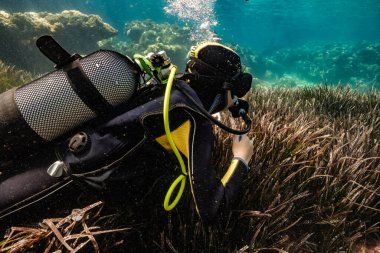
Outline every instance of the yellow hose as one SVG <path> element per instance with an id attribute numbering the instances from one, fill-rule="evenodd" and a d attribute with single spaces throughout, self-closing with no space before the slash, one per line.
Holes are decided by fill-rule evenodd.
<path id="1" fill-rule="evenodd" d="M 168 191 L 165 197 L 164 202 L 164 210 L 168 211 L 172 210 L 178 203 L 183 193 L 185 187 L 187 174 L 185 165 L 183 160 L 175 144 L 171 134 L 169 123 L 169 112 L 170 98 L 171 90 L 174 80 L 175 75 L 177 70 L 176 66 L 172 65 L 170 70 L 170 74 L 168 80 L 165 92 L 163 111 L 164 127 L 167 138 L 172 149 L 179 163 L 183 174 L 182 174 L 173 182 Z M 176 197 L 170 205 L 169 202 L 174 190 L 181 181 L 181 185 Z"/>

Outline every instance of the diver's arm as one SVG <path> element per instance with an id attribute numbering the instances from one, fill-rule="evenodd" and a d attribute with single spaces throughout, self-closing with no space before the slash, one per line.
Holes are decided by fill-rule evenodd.
<path id="1" fill-rule="evenodd" d="M 252 154 L 248 154 L 249 158 L 243 157 L 239 157 L 233 158 L 225 174 L 221 180 L 217 178 L 215 169 L 212 163 L 212 153 L 214 138 L 211 126 L 207 121 L 201 120 L 193 120 L 193 131 L 190 140 L 190 149 L 189 170 L 191 189 L 197 210 L 202 220 L 206 223 L 212 222 L 216 216 L 224 210 L 228 209 L 233 201 L 237 196 L 238 192 L 243 181 L 247 175 L 248 167 L 246 163 Z"/>
<path id="2" fill-rule="evenodd" d="M 233 158 L 228 169 L 221 180 L 222 184 L 226 188 L 240 187 L 240 183 L 244 178 L 249 169 L 248 163 L 253 153 L 253 148 L 252 143 L 249 138 L 245 135 L 239 136 L 235 135 L 233 139 L 233 147 L 232 149 L 234 157 Z M 230 189 L 231 192 L 234 192 L 236 190 Z"/>

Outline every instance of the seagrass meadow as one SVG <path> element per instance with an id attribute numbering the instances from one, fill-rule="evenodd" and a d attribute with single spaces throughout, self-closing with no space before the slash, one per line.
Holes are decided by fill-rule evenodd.
<path id="1" fill-rule="evenodd" d="M 347 87 L 334 87 L 320 86 L 314 87 L 290 89 L 284 88 L 258 88 L 248 96 L 252 106 L 251 113 L 254 123 L 250 136 L 254 139 L 255 153 L 251 162 L 251 171 L 237 209 L 236 227 L 232 229 L 231 234 L 238 235 L 247 242 L 247 251 L 260 251 L 271 248 L 280 252 L 352 252 L 356 246 L 379 236 L 380 206 L 379 189 L 379 111 L 379 92 L 359 93 Z M 224 145 L 218 145 L 221 162 L 226 161 Z M 225 134 L 218 131 L 220 139 L 226 138 Z"/>
<path id="2" fill-rule="evenodd" d="M 82 246 L 79 252 L 262 252 L 374 252 L 380 238 L 380 93 L 374 90 L 363 94 L 348 87 L 320 85 L 313 87 L 290 88 L 256 87 L 246 97 L 251 105 L 250 113 L 253 123 L 249 137 L 254 139 L 254 154 L 250 164 L 251 169 L 240 194 L 229 212 L 224 214 L 218 223 L 211 227 L 201 226 L 189 194 L 185 194 L 178 207 L 169 214 L 158 204 L 147 198 L 146 203 L 134 209 L 127 206 L 107 207 L 94 218 L 87 221 L 76 234 L 88 235 L 87 245 Z M 222 173 L 232 156 L 230 148 L 231 140 L 227 133 L 215 127 L 216 139 L 214 158 L 217 169 Z M 34 247 L 27 250 L 21 246 L 16 252 L 42 252 L 49 246 L 49 252 L 67 249 L 59 238 L 52 243 L 55 232 L 34 241 Z M 221 114 L 222 120 L 234 128 L 240 124 Z M 61 238 L 71 245 L 74 235 Z M 97 228 L 100 232 L 91 234 L 87 228 Z M 0 253 L 6 245 L 4 240 L 0 247 Z M 46 218 L 52 217 L 46 212 Z M 44 226 L 39 229 L 50 229 Z"/>
<path id="3" fill-rule="evenodd" d="M 299 88 L 279 88 L 257 87 L 247 97 L 252 107 L 250 113 L 253 123 L 252 131 L 249 135 L 254 141 L 254 154 L 250 164 L 251 170 L 233 209 L 217 227 L 203 228 L 188 215 L 172 216 L 166 228 L 161 230 L 162 251 L 172 252 L 368 252 L 379 237 L 380 206 L 379 183 L 380 163 L 379 150 L 380 112 L 379 108 L 380 94 L 376 91 L 361 93 L 344 86 L 334 87 L 319 86 Z M 218 169 L 224 169 L 231 158 L 230 139 L 226 133 L 216 128 L 217 140 L 214 159 Z M 236 127 L 236 123 L 225 117 L 225 122 Z M 178 219 L 175 226 L 172 219 Z M 361 245 L 367 245 L 367 251 Z"/>
<path id="4" fill-rule="evenodd" d="M 0 60 L 0 93 L 12 87 L 21 85 L 28 82 L 32 80 L 33 78 L 31 74 L 23 70 L 21 70 L 14 66 L 6 64 Z"/>

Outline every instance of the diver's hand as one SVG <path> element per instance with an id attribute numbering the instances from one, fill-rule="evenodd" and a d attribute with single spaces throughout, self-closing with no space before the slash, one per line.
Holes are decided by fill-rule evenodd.
<path id="1" fill-rule="evenodd" d="M 237 157 L 243 160 L 248 164 L 253 154 L 253 145 L 252 141 L 248 138 L 246 134 L 240 136 L 239 135 L 235 135 L 233 139 L 233 145 L 232 150 L 234 157 Z"/>

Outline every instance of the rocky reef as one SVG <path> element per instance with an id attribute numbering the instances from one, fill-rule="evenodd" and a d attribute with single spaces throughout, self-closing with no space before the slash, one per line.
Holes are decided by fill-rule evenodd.
<path id="1" fill-rule="evenodd" d="M 186 27 L 181 27 L 167 23 L 157 23 L 150 20 L 146 20 L 142 21 L 133 21 L 125 24 L 125 31 L 126 41 L 119 41 L 113 38 L 108 40 L 102 41 L 98 44 L 103 48 L 107 48 L 115 50 L 132 57 L 133 55 L 137 53 L 145 55 L 150 52 L 157 52 L 163 50 L 165 51 L 171 59 L 173 63 L 183 69 L 186 61 L 186 56 L 192 44 L 190 40 L 190 28 Z"/>
<path id="2" fill-rule="evenodd" d="M 165 50 L 174 63 L 183 71 L 186 62 L 189 49 L 194 43 L 191 39 L 191 28 L 168 23 L 157 23 L 150 20 L 136 20 L 125 24 L 124 35 L 116 37 L 118 31 L 105 22 L 97 15 L 89 15 L 73 10 L 67 10 L 60 13 L 39 12 L 11 13 L 0 11 L 0 27 L 1 45 L 0 59 L 6 63 L 33 73 L 39 73 L 51 70 L 53 64 L 42 55 L 34 45 L 37 38 L 42 35 L 51 34 L 66 48 L 72 53 L 87 54 L 100 48 L 111 49 L 132 57 L 137 53 L 143 54 Z M 282 48 L 259 54 L 247 48 L 235 47 L 248 71 L 256 77 L 255 82 L 264 85 L 292 87 L 313 85 L 322 83 L 350 85 L 358 89 L 367 90 L 373 87 L 380 88 L 380 42 L 363 42 L 353 43 L 311 43 L 295 48 Z"/>
<path id="3" fill-rule="evenodd" d="M 52 63 L 45 59 L 36 47 L 35 42 L 37 38 L 43 35 L 50 34 L 66 48 L 72 52 L 86 54 L 98 49 L 97 42 L 117 35 L 117 30 L 105 22 L 97 15 L 88 15 L 75 10 L 66 10 L 60 13 L 37 12 L 11 13 L 0 11 L 0 34 L 1 38 L 0 45 L 2 49 L 0 52 L 0 59 L 8 63 L 29 71 L 36 72 L 42 72 L 51 69 Z"/>
<path id="4" fill-rule="evenodd" d="M 296 84 L 300 82 L 337 84 L 339 83 L 344 85 L 348 84 L 356 88 L 363 89 L 374 87 L 380 88 L 380 43 L 372 42 L 362 42 L 358 43 L 335 43 L 323 44 L 319 43 L 307 44 L 301 47 L 280 49 L 264 55 L 258 55 L 246 49 L 240 49 L 244 60 L 256 77 L 272 83 L 281 83 L 288 82 L 291 77 Z"/>

